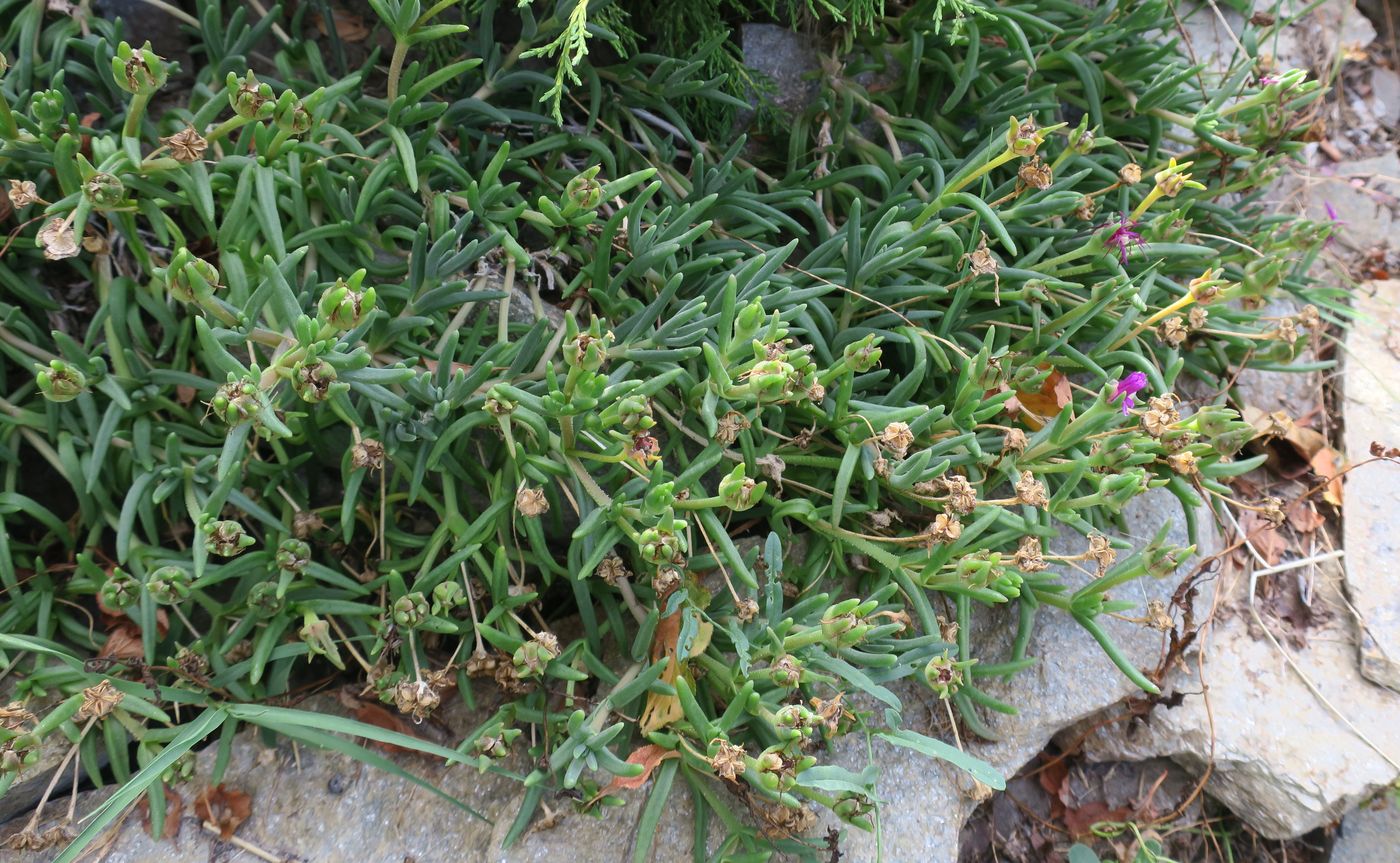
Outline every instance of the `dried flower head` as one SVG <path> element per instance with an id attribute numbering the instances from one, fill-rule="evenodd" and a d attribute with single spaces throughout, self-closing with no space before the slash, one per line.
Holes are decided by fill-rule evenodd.
<path id="1" fill-rule="evenodd" d="M 759 607 L 756 601 L 748 598 L 740 598 L 736 604 L 736 616 L 741 623 L 746 623 L 755 619 L 758 615 L 759 611 Z"/>
<path id="2" fill-rule="evenodd" d="M 977 247 L 971 252 L 963 256 L 963 260 L 969 264 L 973 277 L 988 275 L 993 277 L 995 285 L 999 288 L 999 264 L 988 248 L 988 238 L 984 231 L 980 237 Z"/>
<path id="3" fill-rule="evenodd" d="M 394 702 L 400 713 L 411 715 L 416 722 L 420 722 L 430 714 L 442 701 L 438 689 L 425 680 L 404 680 L 394 687 Z"/>
<path id="4" fill-rule="evenodd" d="M 1019 479 L 1014 486 L 1017 498 L 1020 503 L 1036 507 L 1043 507 L 1048 505 L 1049 501 L 1047 487 L 1029 471 L 1022 471 Z"/>
<path id="5" fill-rule="evenodd" d="M 1179 347 L 1186 339 L 1189 333 L 1183 318 L 1179 316 L 1173 316 L 1163 321 L 1158 328 L 1157 335 L 1162 342 L 1172 347 Z"/>
<path id="6" fill-rule="evenodd" d="M 526 517 L 532 518 L 541 516 L 549 511 L 549 502 L 542 489 L 522 485 L 517 491 L 515 502 L 517 512 Z"/>
<path id="7" fill-rule="evenodd" d="M 37 235 L 38 244 L 43 248 L 45 258 L 56 261 L 76 256 L 79 252 L 79 247 L 72 228 L 70 219 L 53 218 L 46 222 Z"/>
<path id="8" fill-rule="evenodd" d="M 1188 450 L 1183 451 L 1172 454 L 1167 457 L 1167 463 L 1174 472 L 1187 476 L 1193 476 L 1199 473 L 1196 456 Z"/>
<path id="9" fill-rule="evenodd" d="M 178 161 L 184 163 L 192 163 L 202 159 L 208 145 L 206 141 L 192 126 L 188 126 L 170 137 L 161 138 L 161 142 L 169 148 L 173 157 Z"/>
<path id="10" fill-rule="evenodd" d="M 37 192 L 36 184 L 32 181 L 10 179 L 9 184 L 8 196 L 12 205 L 17 208 L 26 206 L 30 204 L 43 202 Z"/>
<path id="11" fill-rule="evenodd" d="M 914 436 L 906 422 L 892 422 L 887 425 L 879 437 L 879 442 L 897 458 L 903 459 L 914 440 Z"/>
<path id="12" fill-rule="evenodd" d="M 1041 158 L 1037 155 L 1018 169 L 1018 179 L 1024 186 L 1041 190 L 1047 190 L 1053 183 L 1053 172 L 1051 167 L 1043 162 Z"/>
<path id="13" fill-rule="evenodd" d="M 350 453 L 352 467 L 359 469 L 369 469 L 378 470 L 384 467 L 385 452 L 384 445 L 379 441 L 367 438 L 359 441 L 352 446 Z"/>
<path id="14" fill-rule="evenodd" d="M 1297 318 L 1299 324 L 1310 331 L 1315 331 L 1320 327 L 1321 323 L 1320 315 L 1316 306 L 1312 304 L 1306 304 L 1300 311 Z"/>
<path id="15" fill-rule="evenodd" d="M 620 581 L 630 577 L 631 573 L 622 559 L 614 554 L 610 554 L 599 563 L 596 573 L 607 585 L 614 586 Z"/>
<path id="16" fill-rule="evenodd" d="M 1144 622 L 1152 629 L 1163 632 L 1170 631 L 1173 627 L 1173 623 L 1164 601 L 1160 599 L 1151 599 L 1148 604 Z"/>
<path id="17" fill-rule="evenodd" d="M 715 752 L 708 760 L 711 767 L 718 778 L 731 782 L 735 781 L 739 775 L 743 774 L 746 768 L 745 751 L 742 747 L 735 745 L 726 740 L 718 738 L 710 743 Z"/>
<path id="18" fill-rule="evenodd" d="M 1282 525 L 1286 519 L 1282 499 L 1270 496 L 1261 501 L 1259 513 L 1272 527 L 1276 528 Z"/>
<path id="19" fill-rule="evenodd" d="M 1081 197 L 1074 211 L 1074 215 L 1079 219 L 1085 221 L 1091 221 L 1096 215 L 1098 211 L 1098 204 L 1096 199 L 1086 195 Z"/>
<path id="20" fill-rule="evenodd" d="M 730 410 L 718 419 L 715 440 L 726 446 L 733 444 L 741 432 L 749 428 L 751 423 L 744 415 L 734 410 Z"/>
<path id="21" fill-rule="evenodd" d="M 1140 165 L 1129 162 L 1120 167 L 1118 172 L 1119 182 L 1124 185 L 1130 186 L 1140 182 L 1142 175 L 1142 169 Z"/>
<path id="22" fill-rule="evenodd" d="M 76 717 L 78 721 L 90 719 L 102 719 L 109 715 L 123 699 L 124 695 L 113 686 L 110 681 L 105 679 L 95 685 L 82 690 L 82 702 Z"/>
<path id="23" fill-rule="evenodd" d="M 1043 571 L 1048 567 L 1043 556 L 1042 544 L 1039 537 L 1029 535 L 1022 538 L 1013 557 L 1013 562 L 1016 567 L 1024 572 L 1031 573 Z"/>
<path id="24" fill-rule="evenodd" d="M 957 516 L 945 513 L 938 513 L 925 531 L 931 547 L 932 543 L 950 543 L 955 541 L 960 537 L 962 530 L 962 525 Z"/>
<path id="25" fill-rule="evenodd" d="M 1277 329 L 1271 334 L 1274 339 L 1283 341 L 1290 345 L 1295 344 L 1299 337 L 1296 323 L 1293 318 L 1285 318 L 1280 320 Z"/>
<path id="26" fill-rule="evenodd" d="M 1024 452 L 1028 444 L 1028 440 L 1027 436 L 1023 430 L 1016 428 L 1011 428 L 1006 430 L 1003 437 L 1002 450 L 1003 453 L 1017 452 Z"/>
<path id="27" fill-rule="evenodd" d="M 958 475 L 951 475 L 941 480 L 943 486 L 948 495 L 949 506 L 956 512 L 960 514 L 969 514 L 977 507 L 977 494 L 975 489 L 965 477 Z"/>
<path id="28" fill-rule="evenodd" d="M 1194 305 L 1190 310 L 1187 317 L 1188 326 L 1190 330 L 1198 330 L 1202 328 L 1207 324 L 1209 316 L 1208 310 L 1198 305 Z"/>
<path id="29" fill-rule="evenodd" d="M 1088 535 L 1089 547 L 1085 555 L 1097 563 L 1097 577 L 1103 577 L 1116 560 L 1117 553 L 1108 537 L 1100 533 L 1095 532 Z"/>

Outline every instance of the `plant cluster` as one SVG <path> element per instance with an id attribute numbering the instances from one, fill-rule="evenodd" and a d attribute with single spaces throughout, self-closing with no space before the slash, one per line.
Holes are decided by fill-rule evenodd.
<path id="1" fill-rule="evenodd" d="M 0 666 L 14 703 L 0 714 L 0 792 L 37 761 L 40 748 L 73 749 L 95 783 L 122 786 L 60 856 L 67 861 L 141 794 L 159 832 L 167 784 L 188 778 L 191 750 L 215 740 L 218 784 L 237 728 L 248 724 L 400 770 L 355 737 L 394 743 L 520 779 L 526 791 L 508 842 L 561 790 L 591 814 L 621 802 L 615 780 L 655 771 L 636 846 L 643 854 L 678 777 L 690 788 L 701 823 L 722 822 L 724 860 L 816 853 L 804 833 L 821 807 L 861 829 L 877 823 L 878 772 L 831 765 L 826 745 L 844 734 L 871 736 L 958 764 L 990 786 L 1002 778 L 960 747 L 903 727 L 901 690 L 912 682 L 945 699 L 971 734 L 985 734 L 984 711 L 1015 711 L 980 685 L 1052 658 L 1027 653 L 1038 614 L 1071 614 L 1145 691 L 1154 684 L 1107 639 L 1101 619 L 1132 608 L 1120 589 L 1134 578 L 1169 575 L 1187 551 L 1158 539 L 1135 549 L 1110 530 L 1125 503 L 1165 486 L 1193 513 L 1256 460 L 1236 457 L 1253 430 L 1225 405 L 1224 383 L 1244 363 L 1286 365 L 1334 304 L 1303 276 L 1332 229 L 1270 212 L 1251 196 L 1296 144 L 1298 115 L 1317 87 L 1295 71 L 1269 69 L 1253 28 L 1231 77 L 1211 86 L 1176 51 L 1168 3 L 991 5 L 851 2 L 749 10 L 814 29 L 834 48 L 815 101 L 761 148 L 693 132 L 703 107 L 747 104 L 705 72 L 727 41 L 669 42 L 623 4 L 370 1 L 391 48 L 358 64 L 310 3 L 254 20 L 242 4 L 200 3 L 184 90 L 174 90 L 173 63 L 134 29 L 9 0 L 0 104 L 0 174 L 8 188 L 7 243 L 0 261 Z M 301 693 L 338 679 L 416 719 L 455 699 L 496 705 L 452 747 L 295 707 Z M 1019 612 L 1009 655 L 977 655 L 975 607 L 1011 603 Z M 1299 316 L 1271 318 L 1261 301 L 1283 291 L 1308 304 Z M 1063 533 L 1080 552 L 1051 555 L 1045 543 Z M 1171 627 L 1167 608 L 1143 619 Z"/>

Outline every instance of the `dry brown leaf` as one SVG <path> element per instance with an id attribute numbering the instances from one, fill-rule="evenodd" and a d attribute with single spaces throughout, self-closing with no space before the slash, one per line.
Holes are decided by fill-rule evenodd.
<path id="1" fill-rule="evenodd" d="M 1286 539 L 1279 531 L 1271 527 L 1263 517 L 1253 510 L 1244 511 L 1240 519 L 1241 530 L 1254 548 L 1270 567 L 1278 564 L 1287 548 Z"/>
<path id="2" fill-rule="evenodd" d="M 1016 391 L 1016 398 L 1023 412 L 1023 418 L 1029 426 L 1035 429 L 1042 427 L 1046 421 L 1056 416 L 1073 399 L 1069 380 L 1065 375 L 1057 370 L 1051 370 L 1037 391 Z"/>
<path id="3" fill-rule="evenodd" d="M 1300 533 L 1305 534 L 1312 533 L 1325 523 L 1325 519 L 1316 511 L 1316 507 L 1308 499 L 1300 498 L 1289 505 L 1285 511 L 1289 524 Z"/>
<path id="4" fill-rule="evenodd" d="M 251 814 L 251 797 L 247 794 L 221 784 L 211 788 L 207 788 L 195 799 L 195 813 L 202 821 L 211 823 L 218 829 L 223 840 L 229 840 L 238 828 Z"/>
<path id="5" fill-rule="evenodd" d="M 646 744 L 635 749 L 626 759 L 627 763 L 642 765 L 644 769 L 642 773 L 632 777 L 615 776 L 602 793 L 607 794 L 621 790 L 638 788 L 646 782 L 656 767 L 666 760 L 679 757 L 679 753 L 674 750 L 668 750 L 654 744 Z"/>
<path id="6" fill-rule="evenodd" d="M 110 631 L 107 641 L 98 655 L 101 658 L 124 659 L 138 659 L 144 657 L 144 652 L 140 629 L 134 623 L 128 622 L 119 625 Z"/>
<path id="7" fill-rule="evenodd" d="M 370 34 L 370 30 L 366 25 L 363 18 L 339 7 L 332 7 L 332 17 L 336 34 L 343 41 L 354 43 L 364 41 Z M 323 35 L 329 35 L 323 18 L 319 14 L 316 18 L 316 26 Z"/>
<path id="8" fill-rule="evenodd" d="M 367 702 L 363 702 L 355 707 L 354 714 L 357 720 L 373 726 L 415 737 L 412 725 L 402 716 L 378 704 Z M 412 750 L 389 743 L 378 741 L 366 741 L 370 745 L 387 752 L 401 754 L 412 754 Z"/>
<path id="9" fill-rule="evenodd" d="M 183 812 L 184 802 L 178 794 L 168 787 L 163 787 L 166 801 L 166 809 L 161 838 L 168 840 L 173 839 L 178 835 L 180 826 L 180 819 Z M 145 832 L 149 835 L 151 827 L 148 797 L 144 795 L 139 799 L 138 808 L 140 812 Z"/>
<path id="10" fill-rule="evenodd" d="M 663 682 L 673 685 L 681 669 L 681 662 L 677 655 L 677 645 L 681 624 L 681 610 L 659 621 L 653 638 L 652 653 L 653 662 L 665 656 L 668 661 L 660 677 Z M 667 696 L 648 691 L 640 723 L 641 732 L 645 734 L 662 729 L 684 716 L 678 697 L 674 695 Z M 708 646 L 713 630 L 713 625 L 707 621 L 700 624 L 687 658 L 703 652 Z"/>
<path id="11" fill-rule="evenodd" d="M 1324 447 L 1313 454 L 1309 462 L 1314 473 L 1327 483 L 1322 493 L 1323 500 L 1336 506 L 1341 506 L 1343 497 L 1342 484 L 1337 463 L 1338 459 L 1335 450 L 1329 447 Z"/>
<path id="12" fill-rule="evenodd" d="M 1088 801 L 1073 807 L 1067 806 L 1063 817 L 1065 826 L 1074 838 L 1091 835 L 1093 825 L 1106 821 L 1123 821 L 1132 814 L 1128 808 L 1109 808 L 1104 801 Z"/>

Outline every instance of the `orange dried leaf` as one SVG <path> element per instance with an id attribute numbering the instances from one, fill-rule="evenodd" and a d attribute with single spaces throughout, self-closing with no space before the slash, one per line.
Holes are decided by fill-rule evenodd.
<path id="1" fill-rule="evenodd" d="M 1023 413 L 1023 419 L 1033 428 L 1039 428 L 1048 420 L 1059 414 L 1062 409 L 1071 402 L 1072 392 L 1068 378 L 1058 370 L 1051 370 L 1037 390 L 1031 391 L 1016 391 L 1016 398 Z"/>
<path id="2" fill-rule="evenodd" d="M 219 830 L 221 838 L 225 840 L 230 839 L 238 828 L 251 814 L 251 797 L 247 794 L 222 784 L 206 789 L 195 799 L 195 813 L 203 822 L 210 823 Z"/>
<path id="3" fill-rule="evenodd" d="M 139 628 L 133 623 L 127 622 L 119 625 L 110 632 L 107 641 L 98 655 L 102 658 L 125 659 L 139 659 L 145 655 Z"/>
<path id="4" fill-rule="evenodd" d="M 1300 498 L 1287 507 L 1286 513 L 1289 524 L 1300 533 L 1305 534 L 1313 532 L 1324 524 L 1325 520 L 1316 510 L 1315 506 L 1308 500 Z"/>
<path id="5" fill-rule="evenodd" d="M 1335 450 L 1329 447 L 1323 447 L 1313 454 L 1309 462 L 1312 469 L 1316 475 L 1327 483 L 1322 495 L 1324 500 L 1338 507 L 1342 504 L 1342 481 L 1340 477 Z"/>
<path id="6" fill-rule="evenodd" d="M 179 795 L 168 787 L 163 788 L 166 801 L 166 809 L 161 838 L 168 840 L 175 838 L 178 834 L 184 805 L 183 800 Z M 151 826 L 148 798 L 143 795 L 138 802 L 138 810 L 140 811 L 145 832 L 149 835 Z"/>
<path id="7" fill-rule="evenodd" d="M 628 764 L 639 764 L 645 769 L 639 774 L 632 777 L 615 776 L 602 793 L 607 794 L 621 790 L 638 788 L 646 782 L 656 767 L 666 760 L 679 757 L 679 753 L 674 750 L 668 750 L 654 744 L 646 744 L 635 749 L 626 760 Z"/>

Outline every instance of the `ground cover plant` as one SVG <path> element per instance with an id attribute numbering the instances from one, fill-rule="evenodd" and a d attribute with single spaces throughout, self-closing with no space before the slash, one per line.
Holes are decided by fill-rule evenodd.
<path id="1" fill-rule="evenodd" d="M 1257 462 L 1238 453 L 1254 432 L 1225 403 L 1239 364 L 1288 364 L 1335 305 L 1302 276 L 1333 228 L 1269 211 L 1251 196 L 1298 142 L 1316 83 L 1268 65 L 1267 40 L 1284 22 L 1257 16 L 1227 81 L 1211 83 L 1177 51 L 1168 4 L 873 2 L 674 3 L 675 16 L 647 16 L 644 4 L 372 1 L 364 17 L 320 1 L 270 8 L 201 1 L 187 17 L 188 47 L 143 44 L 141 24 L 7 0 L 0 134 L 7 239 L 0 262 L 0 585 L 0 672 L 13 702 L 0 715 L 0 791 L 53 750 L 73 755 L 94 783 L 121 789 L 71 832 L 18 835 L 69 860 L 139 797 L 160 831 L 169 786 L 189 780 L 194 748 L 217 745 L 216 785 L 237 729 L 249 725 L 398 771 L 367 739 L 518 777 L 527 791 L 507 841 L 518 839 L 547 797 L 599 816 L 620 801 L 617 779 L 651 778 L 636 848 L 643 855 L 678 778 L 690 788 L 700 822 L 723 825 L 716 860 L 819 853 L 805 831 L 823 807 L 857 829 L 877 828 L 878 772 L 831 765 L 825 744 L 844 734 L 869 735 L 960 766 L 991 787 L 1002 778 L 958 745 L 905 728 L 897 682 L 931 687 L 975 737 L 985 711 L 1013 711 L 978 685 L 1054 659 L 1026 653 L 1038 615 L 1071 614 L 1143 690 L 1155 685 L 1115 649 L 1099 622 L 1117 612 L 1169 630 L 1173 611 L 1119 599 L 1124 583 L 1171 574 L 1188 549 L 1115 539 L 1111 525 L 1129 499 L 1165 485 L 1192 515 Z M 825 46 L 812 105 L 785 117 L 770 102 L 773 84 L 743 65 L 734 29 L 745 18 L 803 29 Z M 309 691 L 342 680 L 418 719 L 457 699 L 501 704 L 452 747 L 296 706 Z M 1011 603 L 1019 610 L 1009 655 L 975 654 L 976 607 Z M 1262 301 L 1291 294 L 1301 313 L 1271 316 Z M 1054 536 L 1075 536 L 1076 554 L 1048 554 Z M 1281 520 L 1278 500 L 1240 502 Z"/>

